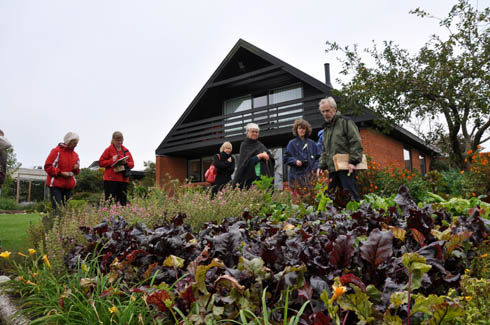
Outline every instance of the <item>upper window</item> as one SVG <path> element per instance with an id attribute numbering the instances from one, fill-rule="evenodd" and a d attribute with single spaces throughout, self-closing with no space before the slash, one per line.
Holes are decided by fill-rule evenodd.
<path id="1" fill-rule="evenodd" d="M 303 89 L 300 83 L 275 89 L 269 91 L 255 96 L 249 95 L 244 96 L 227 100 L 224 103 L 224 115 L 227 115 L 275 104 L 279 104 L 285 102 L 303 98 Z M 286 121 L 292 121 L 302 116 L 303 108 L 293 109 L 290 107 L 301 106 L 303 103 L 295 103 L 293 104 L 273 107 L 269 109 L 253 113 L 252 112 L 239 115 L 225 119 L 225 132 L 227 136 L 242 134 L 243 132 L 242 127 L 230 128 L 230 126 L 244 124 L 254 121 L 260 125 L 270 125 L 267 127 L 271 129 L 271 125 Z M 289 125 L 281 125 L 281 127 L 290 126 Z"/>
<path id="2" fill-rule="evenodd" d="M 404 156 L 405 168 L 411 171 L 412 169 L 412 163 L 411 152 L 410 148 L 404 147 L 403 150 Z"/>

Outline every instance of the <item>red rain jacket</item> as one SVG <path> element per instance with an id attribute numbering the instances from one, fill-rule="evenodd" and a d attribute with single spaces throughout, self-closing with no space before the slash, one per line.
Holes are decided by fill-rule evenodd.
<path id="1" fill-rule="evenodd" d="M 129 177 L 124 177 L 123 172 L 115 173 L 113 167 L 111 167 L 113 163 L 119 159 L 129 155 L 129 157 L 127 160 L 127 165 L 130 169 L 134 167 L 134 161 L 131 154 L 127 148 L 123 146 L 121 151 L 116 152 L 115 146 L 111 144 L 110 146 L 105 149 L 99 160 L 99 166 L 105 168 L 104 177 L 104 181 L 113 181 L 124 182 L 129 183 Z"/>
<path id="2" fill-rule="evenodd" d="M 80 163 L 78 154 L 74 150 L 69 148 L 61 142 L 56 148 L 52 149 L 45 162 L 44 169 L 48 173 L 46 184 L 49 187 L 55 187 L 72 190 L 76 184 L 75 176 L 67 177 L 62 176 L 60 172 L 73 172 L 74 175 L 78 175 L 80 172 L 80 168 L 75 169 L 75 165 Z"/>

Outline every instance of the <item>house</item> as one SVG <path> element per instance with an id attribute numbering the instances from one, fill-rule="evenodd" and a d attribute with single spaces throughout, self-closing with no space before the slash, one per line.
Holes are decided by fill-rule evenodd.
<path id="1" fill-rule="evenodd" d="M 259 124 L 261 130 L 259 140 L 274 153 L 276 161 L 276 176 L 275 183 L 281 185 L 283 179 L 287 179 L 287 168 L 282 163 L 282 154 L 288 142 L 293 137 L 291 127 L 295 119 L 302 117 L 310 122 L 313 128 L 312 138 L 317 141 L 316 134 L 321 128 L 324 120 L 318 109 L 318 102 L 323 98 L 332 94 L 330 79 L 329 64 L 325 64 L 325 83 L 316 79 L 240 38 L 161 143 L 156 150 L 156 171 L 157 183 L 160 184 L 167 174 L 182 181 L 188 179 L 194 182 L 202 182 L 206 170 L 212 162 L 212 156 L 217 153 L 223 141 L 230 141 L 233 146 L 233 152 L 238 153 L 240 143 L 244 138 L 244 130 L 247 123 L 252 122 Z M 366 114 L 351 116 L 359 127 L 365 153 L 382 165 L 392 163 L 412 169 L 416 169 L 424 173 L 429 170 L 430 157 L 433 152 L 422 140 L 403 128 L 395 126 L 388 136 L 377 130 L 374 124 L 374 115 L 366 110 Z M 342 107 L 340 102 L 339 109 L 342 113 Z"/>

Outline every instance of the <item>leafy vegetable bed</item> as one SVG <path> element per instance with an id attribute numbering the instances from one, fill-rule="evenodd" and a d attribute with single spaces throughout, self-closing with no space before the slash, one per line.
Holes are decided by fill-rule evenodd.
<path id="1" fill-rule="evenodd" d="M 110 278 L 126 283 L 129 291 L 143 293 L 147 303 L 157 310 L 162 319 L 169 319 L 176 310 L 180 318 L 194 324 L 212 320 L 251 319 L 259 316 L 272 322 L 282 322 L 286 318 L 301 324 L 354 323 L 358 322 L 385 321 L 397 324 L 410 318 L 414 322 L 448 322 L 462 318 L 464 311 L 457 294 L 462 276 L 470 271 L 472 260 L 478 257 L 477 247 L 488 240 L 489 228 L 488 221 L 479 216 L 479 209 L 473 209 L 471 215 L 452 217 L 444 210 L 434 211 L 431 206 L 420 208 L 412 201 L 406 188 L 402 187 L 395 199 L 396 205 L 384 210 L 373 210 L 365 204 L 352 214 L 339 211 L 329 204 L 324 213 L 313 213 L 302 219 L 291 219 L 280 224 L 250 216 L 245 212 L 241 218 L 230 218 L 219 224 L 206 224 L 198 234 L 184 223 L 185 216 L 178 216 L 171 221 L 151 230 L 138 223 L 132 227 L 119 217 L 94 227 L 82 229 L 88 241 L 88 246 L 79 246 L 66 257 L 67 266 L 73 271 L 99 247 L 99 266 L 102 272 L 110 274 Z"/>

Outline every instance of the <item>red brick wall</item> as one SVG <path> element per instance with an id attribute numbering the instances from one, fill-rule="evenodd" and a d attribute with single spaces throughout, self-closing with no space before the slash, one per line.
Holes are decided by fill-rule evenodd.
<path id="1" fill-rule="evenodd" d="M 388 165 L 392 162 L 395 166 L 404 167 L 403 144 L 373 129 L 361 129 L 360 132 L 364 153 L 372 157 L 375 162 L 383 165 Z"/>
<path id="2" fill-rule="evenodd" d="M 392 163 L 397 166 L 403 168 L 405 165 L 403 151 L 403 144 L 400 142 L 378 131 L 371 129 L 361 129 L 360 131 L 364 153 L 372 157 L 375 162 L 379 163 L 383 166 L 388 165 Z M 418 150 L 411 148 L 412 168 L 417 169 L 420 173 L 420 163 Z M 430 161 L 430 157 L 425 154 L 426 164 L 426 172 L 429 172 Z"/>
<path id="3" fill-rule="evenodd" d="M 166 179 L 167 172 L 173 179 L 177 179 L 184 183 L 187 176 L 187 160 L 183 158 L 170 157 L 166 156 L 156 156 L 156 179 L 157 185 L 161 185 L 162 180 Z"/>

